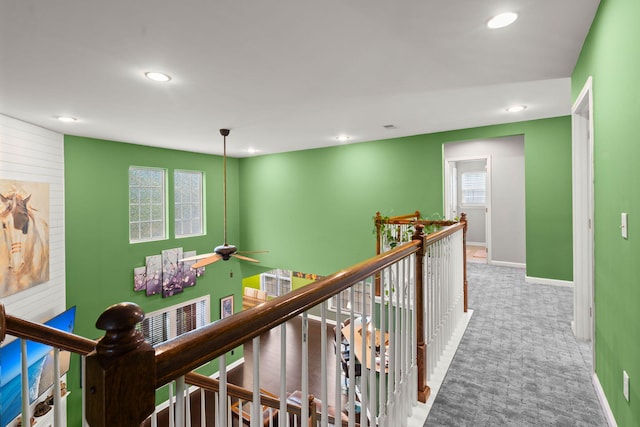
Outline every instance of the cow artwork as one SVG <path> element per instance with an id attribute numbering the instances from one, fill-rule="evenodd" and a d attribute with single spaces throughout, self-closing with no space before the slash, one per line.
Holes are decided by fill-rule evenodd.
<path id="1" fill-rule="evenodd" d="M 10 295 L 26 289 L 32 286 L 49 280 L 49 228 L 48 224 L 49 202 L 49 184 L 0 180 L 0 220 L 1 224 L 0 237 L 0 297 Z"/>

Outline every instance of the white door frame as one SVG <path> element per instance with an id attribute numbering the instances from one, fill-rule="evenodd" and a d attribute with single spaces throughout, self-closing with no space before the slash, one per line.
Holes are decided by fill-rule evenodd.
<path id="1" fill-rule="evenodd" d="M 572 107 L 572 135 L 573 235 L 574 318 L 572 324 L 572 330 L 577 338 L 592 341 L 593 347 L 595 321 L 594 302 L 594 177 L 593 154 L 594 145 L 593 112 L 592 78 L 590 75 Z M 593 366 L 595 370 L 595 357 Z"/>
<path id="2" fill-rule="evenodd" d="M 487 190 L 486 199 L 485 226 L 487 257 L 487 263 L 491 264 L 491 211 L 491 156 L 487 155 L 477 155 L 479 156 L 459 157 L 444 158 L 444 207 L 443 211 L 445 216 L 446 217 L 450 211 L 450 207 L 452 202 L 451 197 L 451 181 L 452 167 L 454 163 L 462 161 L 484 160 L 486 165 L 486 177 L 487 181 L 486 192 Z"/>

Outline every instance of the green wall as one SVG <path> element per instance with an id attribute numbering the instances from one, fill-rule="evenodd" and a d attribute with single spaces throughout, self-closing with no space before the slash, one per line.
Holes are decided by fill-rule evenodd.
<path id="1" fill-rule="evenodd" d="M 228 200 L 229 240 L 243 250 L 268 249 L 269 253 L 259 255 L 262 264 L 242 263 L 233 260 L 210 266 L 196 286 L 168 299 L 133 292 L 133 268 L 144 265 L 146 255 L 160 254 L 163 249 L 178 247 L 203 253 L 222 243 L 222 158 L 215 156 L 71 136 L 65 136 L 65 204 L 67 305 L 78 305 L 77 334 L 98 339 L 103 334 L 93 326 L 99 314 L 109 305 L 125 301 L 135 302 L 148 312 L 207 294 L 211 294 L 211 320 L 219 319 L 219 298 L 234 293 L 237 311 L 241 308 L 242 279 L 277 267 L 326 275 L 374 255 L 375 248 L 372 217 L 378 209 L 385 215 L 403 214 L 418 209 L 426 216 L 443 211 L 442 152 L 444 143 L 521 134 L 525 136 L 527 275 L 570 281 L 572 274 L 570 117 L 557 118 L 423 135 L 228 161 Z M 134 244 L 128 243 L 128 169 L 130 165 L 167 168 L 170 188 L 174 169 L 200 170 L 205 172 L 207 236 Z M 79 367 L 75 359 L 69 375 L 69 425 L 79 425 Z M 169 212 L 169 236 L 173 235 L 173 214 Z M 204 373 L 215 372 L 215 366 L 206 366 Z M 243 355 L 240 348 L 230 360 Z M 168 202 L 172 206 L 173 194 L 169 190 Z"/>
<path id="2" fill-rule="evenodd" d="M 525 137 L 526 225 L 527 276 L 572 281 L 571 143 L 570 116 L 422 135 L 295 152 L 240 159 L 241 223 L 243 245 L 249 249 L 270 249 L 262 258 L 265 265 L 326 275 L 374 255 L 373 217 L 378 210 L 385 215 L 405 214 L 419 209 L 426 216 L 442 211 L 443 195 L 442 153 L 443 143 L 521 134 Z"/>
<path id="3" fill-rule="evenodd" d="M 211 321 L 219 319 L 220 298 L 235 293 L 235 311 L 241 310 L 241 265 L 234 259 L 207 267 L 204 276 L 198 278 L 196 286 L 185 289 L 183 293 L 167 298 L 156 295 L 147 297 L 144 292 L 133 292 L 133 268 L 143 266 L 147 255 L 160 254 L 162 250 L 178 247 L 203 253 L 209 252 L 223 240 L 222 189 L 222 157 L 70 136 L 65 136 L 64 148 L 65 158 L 65 206 L 67 306 L 77 305 L 76 333 L 89 338 L 99 338 L 104 334 L 94 327 L 96 319 L 109 305 L 125 301 L 131 301 L 141 306 L 147 313 L 209 294 L 211 298 Z M 173 206 L 173 171 L 177 169 L 205 171 L 207 236 L 177 239 L 171 237 L 163 241 L 130 244 L 128 233 L 128 169 L 130 165 L 165 168 L 168 172 L 168 205 Z M 238 160 L 228 159 L 228 192 L 229 238 L 231 243 L 238 242 Z M 69 374 L 69 426 L 80 425 L 79 363 L 75 358 Z M 168 209 L 169 236 L 174 236 L 173 211 Z M 218 368 L 213 364 L 203 367 L 203 373 L 213 373 Z M 227 360 L 233 361 L 242 355 L 242 348 Z"/>
<path id="4" fill-rule="evenodd" d="M 638 78 L 640 67 L 638 48 L 640 33 L 637 18 L 640 14 L 640 3 L 634 0 L 603 0 L 585 43 L 572 77 L 574 101 L 590 75 L 593 79 L 593 89 L 595 201 L 594 223 L 595 243 L 595 365 L 597 375 L 619 426 L 640 426 L 640 312 L 637 307 L 640 300 L 640 264 L 638 258 L 640 246 L 640 193 L 636 186 L 640 181 L 640 145 L 637 141 L 640 130 L 640 102 Z M 621 238 L 619 226 L 621 212 L 629 213 L 628 240 Z M 623 369 L 630 376 L 630 403 L 624 399 L 622 391 Z"/>

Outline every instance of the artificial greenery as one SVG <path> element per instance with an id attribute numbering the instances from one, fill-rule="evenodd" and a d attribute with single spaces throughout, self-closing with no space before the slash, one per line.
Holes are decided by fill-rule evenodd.
<path id="1" fill-rule="evenodd" d="M 377 229 L 379 224 L 381 238 L 382 236 L 382 245 L 390 247 L 392 249 L 401 243 L 409 241 L 414 233 L 415 232 L 414 223 L 411 223 L 399 230 L 395 224 L 388 224 L 390 216 L 373 216 L 375 226 L 374 224 L 373 234 L 377 234 Z M 437 231 L 442 227 L 438 224 L 433 223 L 424 225 L 424 234 L 429 234 Z M 440 213 L 436 212 L 426 219 L 420 217 L 417 221 L 440 221 L 444 220 L 443 216 Z"/>

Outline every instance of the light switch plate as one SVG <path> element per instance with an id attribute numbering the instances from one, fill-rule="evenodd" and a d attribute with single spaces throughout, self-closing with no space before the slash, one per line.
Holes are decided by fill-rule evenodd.
<path id="1" fill-rule="evenodd" d="M 628 217 L 627 213 L 621 213 L 621 227 L 620 225 L 622 237 L 626 239 L 628 238 Z"/>
<path id="2" fill-rule="evenodd" d="M 627 402 L 629 402 L 629 377 L 626 371 L 623 371 L 623 394 Z"/>

